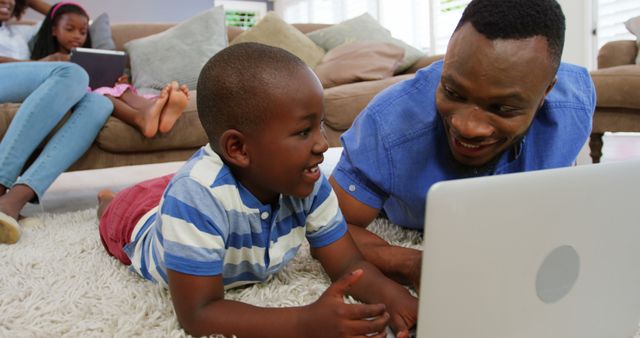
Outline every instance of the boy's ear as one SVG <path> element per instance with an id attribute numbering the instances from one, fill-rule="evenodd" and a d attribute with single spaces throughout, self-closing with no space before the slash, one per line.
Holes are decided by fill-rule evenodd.
<path id="1" fill-rule="evenodd" d="M 219 148 L 221 151 L 223 158 L 229 163 L 241 168 L 247 167 L 249 165 L 250 161 L 247 148 L 245 135 L 240 131 L 233 129 L 229 129 L 223 132 L 219 140 Z"/>

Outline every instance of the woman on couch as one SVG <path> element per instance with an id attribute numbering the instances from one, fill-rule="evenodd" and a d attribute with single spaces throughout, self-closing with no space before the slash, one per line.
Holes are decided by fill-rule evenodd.
<path id="1" fill-rule="evenodd" d="M 18 220 L 20 212 L 27 202 L 38 202 L 46 190 L 56 178 L 80 157 L 89 147 L 114 108 L 108 99 L 98 94 L 87 93 L 88 76 L 80 66 L 66 62 L 49 62 L 67 60 L 68 56 L 53 54 L 39 60 L 44 62 L 20 62 L 31 59 L 27 42 L 37 28 L 12 24 L 7 21 L 13 18 L 20 18 L 26 8 L 30 7 L 45 14 L 50 5 L 40 0 L 0 0 L 0 103 L 11 102 L 22 102 L 0 144 L 0 243 L 15 243 L 20 239 L 21 229 Z M 32 163 L 25 167 L 27 161 L 37 148 L 72 107 L 73 112 L 61 127 L 52 136 Z"/>

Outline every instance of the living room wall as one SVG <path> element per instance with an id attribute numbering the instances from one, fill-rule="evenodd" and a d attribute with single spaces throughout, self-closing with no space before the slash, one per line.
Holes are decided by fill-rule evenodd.
<path id="1" fill-rule="evenodd" d="M 213 4 L 213 0 L 182 0 L 178 1 L 156 0 L 113 0 L 109 1 L 99 0 L 74 0 L 84 6 L 91 16 L 95 17 L 104 12 L 108 12 L 111 23 L 134 22 L 179 22 L 191 17 L 205 10 L 212 8 Z M 25 18 L 29 20 L 42 20 L 42 15 L 29 10 Z M 58 0 L 44 0 L 50 3 L 58 2 Z"/>

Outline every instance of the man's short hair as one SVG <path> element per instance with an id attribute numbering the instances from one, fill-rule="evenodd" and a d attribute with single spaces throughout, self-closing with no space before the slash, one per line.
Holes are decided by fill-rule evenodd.
<path id="1" fill-rule="evenodd" d="M 472 0 L 465 9 L 457 26 L 456 31 L 469 21 L 476 30 L 490 40 L 501 39 L 524 39 L 539 36 L 546 38 L 551 59 L 556 70 L 560 63 L 564 43 L 565 25 L 565 18 L 561 8 L 556 0 Z"/>
<path id="2" fill-rule="evenodd" d="M 256 43 L 240 43 L 226 48 L 215 55 L 206 63 L 200 73 L 197 86 L 197 107 L 199 117 L 213 150 L 217 150 L 220 134 L 229 129 L 235 129 L 245 133 L 252 130 L 263 123 L 269 116 L 273 96 L 291 87 L 292 74 L 308 68 L 304 62 L 297 57 L 283 49 Z"/>

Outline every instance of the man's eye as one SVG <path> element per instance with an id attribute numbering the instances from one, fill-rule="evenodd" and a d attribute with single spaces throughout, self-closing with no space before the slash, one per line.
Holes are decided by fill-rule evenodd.
<path id="1" fill-rule="evenodd" d="M 518 109 L 514 107 L 505 105 L 500 105 L 493 107 L 493 111 L 499 113 L 504 114 L 508 114 L 516 112 Z"/>
<path id="2" fill-rule="evenodd" d="M 445 86 L 443 86 L 443 89 L 446 95 L 451 98 L 454 99 L 458 100 L 463 99 L 457 93 Z"/>

